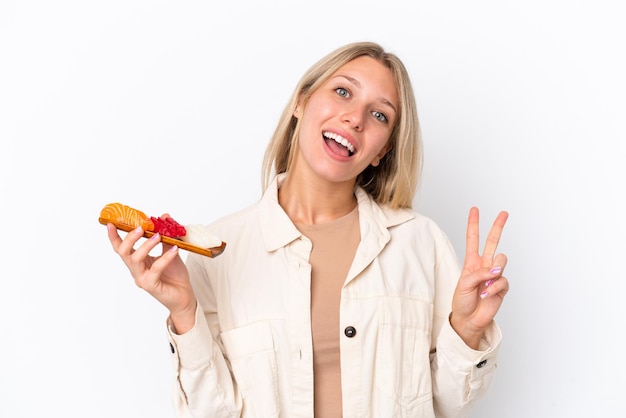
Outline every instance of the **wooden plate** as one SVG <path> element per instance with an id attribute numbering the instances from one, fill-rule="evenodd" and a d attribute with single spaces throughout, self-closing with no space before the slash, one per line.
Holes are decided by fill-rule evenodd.
<path id="1" fill-rule="evenodd" d="M 226 243 L 222 242 L 221 246 L 209 248 L 202 248 L 188 243 L 181 240 L 161 235 L 161 242 L 172 245 L 176 245 L 178 248 L 213 258 L 221 254 L 225 250 Z M 135 227 L 125 224 L 111 221 L 103 218 L 99 218 L 99 222 L 104 225 L 111 223 L 115 225 L 117 229 L 127 232 L 134 231 Z M 144 231 L 143 237 L 148 238 L 152 237 L 155 233 L 151 231 Z"/>

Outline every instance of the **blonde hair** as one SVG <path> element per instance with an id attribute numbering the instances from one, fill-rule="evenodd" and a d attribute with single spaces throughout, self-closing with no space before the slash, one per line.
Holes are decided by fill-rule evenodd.
<path id="1" fill-rule="evenodd" d="M 262 168 L 262 176 L 263 190 L 266 190 L 275 175 L 286 172 L 290 169 L 298 147 L 299 129 L 299 119 L 293 116 L 298 103 L 305 104 L 309 97 L 342 66 L 358 57 L 367 56 L 375 59 L 387 67 L 392 73 L 398 90 L 399 104 L 395 125 L 389 139 L 390 150 L 380 161 L 378 167 L 368 166 L 357 178 L 355 183 L 369 193 L 377 203 L 387 205 L 393 208 L 411 208 L 422 165 L 422 145 L 415 98 L 408 73 L 403 63 L 395 54 L 387 52 L 378 44 L 370 42 L 356 42 L 339 48 L 324 57 L 307 70 L 302 77 L 287 104 L 265 152 Z"/>

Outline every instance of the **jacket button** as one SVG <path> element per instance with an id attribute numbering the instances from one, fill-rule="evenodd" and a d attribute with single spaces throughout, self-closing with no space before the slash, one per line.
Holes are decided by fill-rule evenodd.
<path id="1" fill-rule="evenodd" d="M 487 362 L 487 360 L 483 360 L 479 362 L 476 366 L 477 368 L 481 368 L 485 366 Z"/>
<path id="2" fill-rule="evenodd" d="M 349 326 L 345 328 L 344 333 L 348 338 L 351 338 L 355 336 L 356 334 L 356 330 L 353 326 Z"/>

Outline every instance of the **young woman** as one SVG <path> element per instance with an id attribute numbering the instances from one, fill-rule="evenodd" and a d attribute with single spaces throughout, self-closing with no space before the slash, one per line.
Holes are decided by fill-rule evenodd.
<path id="1" fill-rule="evenodd" d="M 165 246 L 160 258 L 147 255 L 159 242 L 159 236 L 139 244 L 141 228 L 122 239 L 112 224 L 108 226 L 109 239 L 139 285 L 169 309 L 168 327 L 174 364 L 176 410 L 179 417 L 463 417 L 487 391 L 496 367 L 496 356 L 502 334 L 493 320 L 510 285 L 502 274 L 508 259 L 495 251 L 508 215 L 502 211 L 494 222 L 481 255 L 479 251 L 478 209 L 470 209 L 467 230 L 467 246 L 463 266 L 459 264 L 449 240 L 434 222 L 411 209 L 421 163 L 421 147 L 415 101 L 407 71 L 400 60 L 374 43 L 352 43 L 332 52 L 306 71 L 285 109 L 264 158 L 264 194 L 256 204 L 214 222 L 211 229 L 229 245 L 217 259 L 190 253 L 184 264 L 176 247 Z"/>

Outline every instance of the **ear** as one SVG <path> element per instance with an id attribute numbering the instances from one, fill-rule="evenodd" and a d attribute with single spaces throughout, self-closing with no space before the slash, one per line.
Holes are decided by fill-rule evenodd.
<path id="1" fill-rule="evenodd" d="M 392 149 L 391 145 L 387 144 L 377 155 L 373 161 L 371 163 L 372 167 L 376 167 L 380 164 L 380 160 Z"/>
<path id="2" fill-rule="evenodd" d="M 293 112 L 293 116 L 298 119 L 302 114 L 302 104 L 300 99 L 299 99 Z"/>

